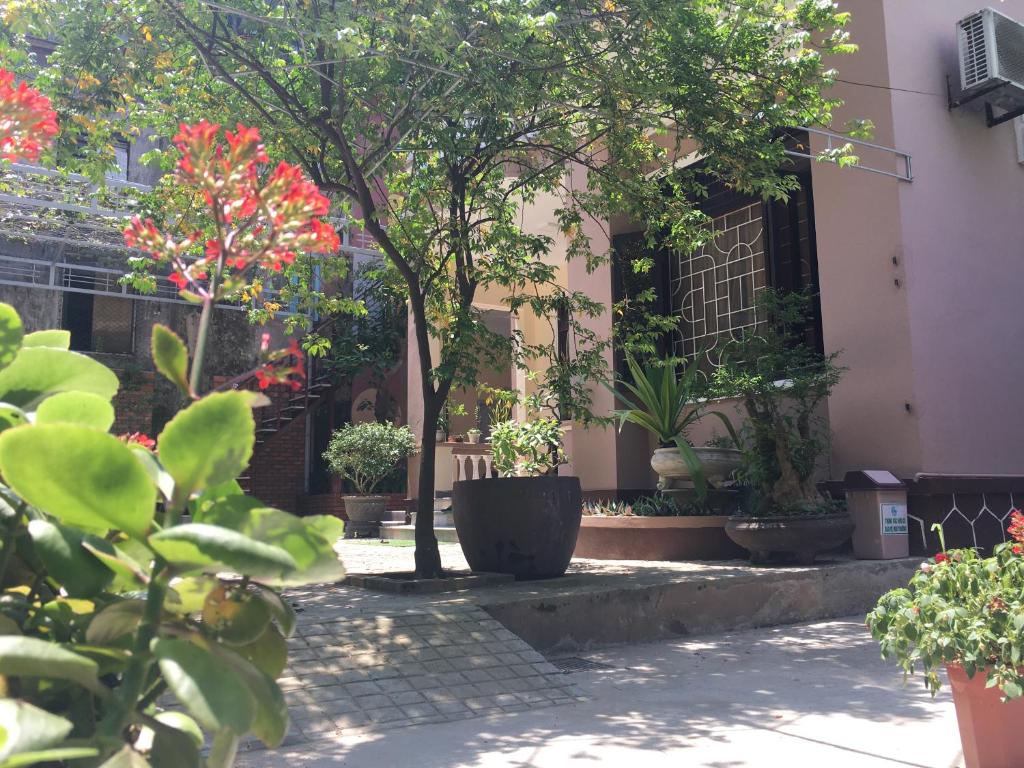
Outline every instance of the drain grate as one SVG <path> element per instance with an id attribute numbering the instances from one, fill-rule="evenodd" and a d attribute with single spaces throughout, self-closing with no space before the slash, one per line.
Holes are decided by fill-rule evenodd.
<path id="1" fill-rule="evenodd" d="M 611 665 L 606 664 L 579 657 L 565 657 L 548 660 L 557 669 L 564 674 L 569 674 L 581 672 L 602 671 L 614 669 Z"/>

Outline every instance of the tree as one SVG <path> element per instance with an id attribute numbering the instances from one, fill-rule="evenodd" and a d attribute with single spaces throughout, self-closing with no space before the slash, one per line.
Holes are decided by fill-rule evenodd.
<path id="1" fill-rule="evenodd" d="M 595 266 L 608 255 L 592 247 L 584 225 L 630 214 L 679 247 L 690 247 L 701 238 L 703 219 L 695 210 L 704 183 L 672 161 L 694 149 L 705 155 L 704 177 L 777 198 L 794 188 L 794 180 L 777 172 L 784 159 L 780 130 L 794 125 L 829 124 L 835 102 L 821 95 L 834 79 L 822 56 L 851 49 L 842 28 L 848 18 L 829 2 L 806 0 L 785 4 L 767 0 L 366 0 L 357 3 L 331 0 L 114 0 L 100 4 L 61 0 L 13 19 L 17 29 L 60 35 L 53 76 L 39 80 L 68 112 L 79 116 L 80 138 L 101 147 L 115 123 L 168 133 L 167 117 L 205 116 L 260 125 L 270 153 L 298 163 L 351 220 L 370 234 L 405 282 L 419 359 L 424 421 L 418 495 L 416 570 L 425 577 L 441 571 L 433 524 L 434 429 L 451 388 L 472 382 L 479 367 L 493 357 L 551 359 L 547 382 L 560 398 L 563 417 L 588 418 L 590 379 L 599 376 L 604 340 L 587 331 L 582 321 L 604 310 L 590 296 L 559 288 L 552 239 L 523 230 L 521 210 L 542 193 L 554 193 L 568 257 Z M 575 354 L 559 359 L 553 344 L 528 346 L 520 337 L 503 344 L 486 330 L 472 302 L 483 289 L 501 291 L 511 311 L 570 317 Z"/>

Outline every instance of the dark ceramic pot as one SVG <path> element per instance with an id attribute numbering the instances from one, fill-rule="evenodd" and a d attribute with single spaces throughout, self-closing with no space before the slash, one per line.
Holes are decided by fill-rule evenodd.
<path id="1" fill-rule="evenodd" d="M 757 518 L 733 516 L 725 524 L 726 535 L 749 552 L 751 562 L 757 564 L 767 562 L 773 553 L 794 556 L 802 564 L 811 565 L 819 553 L 833 549 L 843 544 L 851 535 L 855 525 L 847 513 L 814 517 L 795 517 L 789 516 Z"/>
<path id="2" fill-rule="evenodd" d="M 472 571 L 513 574 L 519 580 L 557 577 L 565 573 L 575 548 L 582 515 L 581 485 L 577 477 L 539 477 L 490 478 L 457 482 L 453 487 L 452 504 L 454 523 L 462 549 Z"/>

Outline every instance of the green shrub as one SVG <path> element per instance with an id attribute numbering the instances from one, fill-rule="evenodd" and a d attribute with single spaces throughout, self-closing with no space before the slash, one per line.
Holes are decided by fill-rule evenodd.
<path id="1" fill-rule="evenodd" d="M 143 752 L 154 767 L 230 766 L 241 737 L 251 732 L 271 747 L 280 744 L 288 729 L 288 709 L 275 679 L 282 673 L 296 616 L 276 590 L 287 586 L 336 581 L 345 574 L 332 546 L 343 530 L 340 520 L 322 516 L 299 518 L 243 494 L 235 479 L 248 465 L 256 437 L 252 409 L 266 400 L 253 392 L 229 391 L 198 397 L 169 421 L 155 442 L 139 435 L 111 436 L 118 377 L 99 362 L 69 350 L 66 330 L 25 334 L 14 308 L 0 304 L 0 615 L 0 678 L 6 698 L 0 701 L 0 763 L 26 765 L 81 757 L 116 765 L 144 765 Z M 185 389 L 189 355 L 182 341 L 164 326 L 153 327 L 153 354 L 158 370 Z M 204 729 L 213 739 L 209 757 L 200 758 Z M 176 699 L 185 711 L 166 709 L 167 696 Z"/>
<path id="2" fill-rule="evenodd" d="M 564 433 L 559 420 L 551 418 L 539 418 L 525 422 L 505 421 L 492 425 L 491 440 L 494 467 L 503 475 L 534 476 L 554 473 L 564 460 L 562 444 Z"/>
<path id="3" fill-rule="evenodd" d="M 327 449 L 323 455 L 333 472 L 350 482 L 359 494 L 370 494 L 383 479 L 389 475 L 402 460 L 415 454 L 418 448 L 416 438 L 408 426 L 396 426 L 389 422 L 369 422 L 355 425 L 349 424 L 336 431 L 332 436 Z"/>

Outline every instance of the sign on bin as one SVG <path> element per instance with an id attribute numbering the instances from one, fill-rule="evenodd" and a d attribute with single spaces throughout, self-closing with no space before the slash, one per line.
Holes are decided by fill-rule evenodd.
<path id="1" fill-rule="evenodd" d="M 907 516 L 907 504 L 885 503 L 880 504 L 881 526 L 881 531 L 883 535 L 907 535 L 908 531 Z"/>

